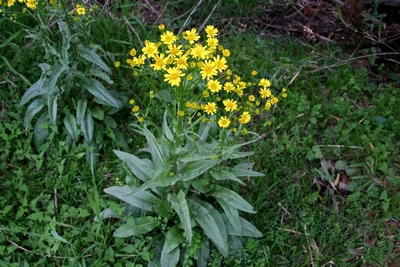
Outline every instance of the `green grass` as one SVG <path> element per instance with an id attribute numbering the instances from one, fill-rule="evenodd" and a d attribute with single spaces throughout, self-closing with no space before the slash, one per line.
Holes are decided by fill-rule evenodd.
<path id="1" fill-rule="evenodd" d="M 400 194 L 398 146 L 400 148 L 400 94 L 398 82 L 371 76 L 365 69 L 355 69 L 342 54 L 341 48 L 331 44 L 309 45 L 300 40 L 287 37 L 268 38 L 253 29 L 239 31 L 236 22 L 231 25 L 224 24 L 224 18 L 233 18 L 239 21 L 251 13 L 243 4 L 233 2 L 219 5 L 207 22 L 219 25 L 222 44 L 231 50 L 230 62 L 233 71 L 249 79 L 254 68 L 261 76 L 270 78 L 277 90 L 288 88 L 288 97 L 280 101 L 277 107 L 254 122 L 248 129 L 264 137 L 257 145 L 247 148 L 255 152 L 250 161 L 256 162 L 253 169 L 266 174 L 263 178 L 245 180 L 247 186 L 234 188 L 251 203 L 258 212 L 245 217 L 254 223 L 264 236 L 257 240 L 250 240 L 244 251 L 233 257 L 223 259 L 213 251 L 213 267 L 222 262 L 222 266 L 328 266 L 331 262 L 338 266 L 385 266 L 397 255 L 400 239 L 399 219 Z M 24 129 L 22 123 L 26 109 L 18 104 L 28 85 L 21 75 L 32 83 L 40 77 L 38 65 L 46 60 L 42 45 L 20 36 L 10 40 L 10 47 L 0 47 L 0 53 L 12 67 L 0 60 L 1 77 L 0 88 L 0 182 L 2 186 L 0 190 L 0 266 L 133 266 L 146 265 L 147 248 L 150 241 L 144 237 L 125 239 L 113 238 L 112 233 L 122 223 L 117 220 L 94 221 L 95 211 L 111 206 L 116 200 L 102 193 L 103 189 L 115 184 L 117 178 L 123 181 L 134 179 L 111 151 L 123 147 L 133 153 L 144 146 L 143 140 L 132 132 L 129 125 L 134 119 L 127 107 L 112 116 L 118 124 L 120 136 L 107 128 L 102 137 L 101 158 L 93 178 L 85 158 L 87 151 L 83 144 L 72 147 L 68 146 L 62 124 L 55 128 L 41 146 L 34 146 L 32 129 Z M 157 36 L 157 27 L 145 21 L 138 4 L 120 3 L 112 6 L 111 13 L 101 12 L 79 32 L 94 38 L 90 41 L 105 49 L 104 59 L 110 67 L 117 60 L 123 62 L 130 49 L 139 46 L 144 39 Z M 144 99 L 147 82 L 133 76 L 129 69 L 113 68 L 112 78 L 115 83 L 110 87 L 129 98 Z M 321 163 L 329 162 L 334 165 L 339 161 L 345 161 L 357 174 L 349 179 L 347 189 L 339 194 L 329 182 L 335 183 L 337 171 L 331 169 L 327 175 L 321 170 Z M 165 8 L 163 19 L 178 31 L 185 21 L 188 15 L 176 20 L 178 8 L 185 7 L 186 11 L 198 3 L 191 1 L 171 1 Z M 33 29 L 31 21 L 21 15 L 18 25 L 4 17 L 0 21 L 0 27 L 9 26 L 2 36 L 5 41 L 21 28 Z M 187 27 L 198 27 L 203 23 L 214 6 L 214 1 L 204 1 L 202 8 L 194 13 Z M 116 19 L 117 11 L 125 15 L 126 19 Z M 99 201 L 95 201 L 96 190 L 100 195 Z M 123 136 L 126 146 L 119 143 Z"/>

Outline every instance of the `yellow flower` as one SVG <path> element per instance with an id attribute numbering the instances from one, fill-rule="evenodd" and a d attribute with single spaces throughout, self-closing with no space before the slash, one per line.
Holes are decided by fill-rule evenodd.
<path id="1" fill-rule="evenodd" d="M 265 87 L 263 88 L 270 87 L 271 83 L 268 79 L 262 78 L 259 83 L 259 85 Z"/>
<path id="2" fill-rule="evenodd" d="M 84 15 L 86 14 L 86 10 L 85 7 L 79 5 L 79 7 L 77 4 L 76 9 L 76 13 L 79 15 Z"/>
<path id="3" fill-rule="evenodd" d="M 190 54 L 195 58 L 200 59 L 205 59 L 209 53 L 209 51 L 207 51 L 205 47 L 200 44 L 196 44 L 194 48 L 193 47 Z"/>
<path id="4" fill-rule="evenodd" d="M 257 75 L 257 71 L 255 70 L 253 70 L 251 74 L 254 76 L 256 76 Z"/>
<path id="5" fill-rule="evenodd" d="M 248 98 L 250 102 L 251 100 L 251 102 L 255 101 L 255 97 L 252 95 L 251 94 Z"/>
<path id="6" fill-rule="evenodd" d="M 263 97 L 263 99 L 271 96 L 271 90 L 269 89 L 263 88 L 259 90 L 259 92 L 261 96 L 262 99 Z"/>
<path id="7" fill-rule="evenodd" d="M 197 31 L 194 27 L 193 29 L 185 31 L 184 34 L 183 38 L 189 41 L 190 44 L 193 44 L 194 42 L 199 40 L 200 38 L 200 37 L 197 33 Z"/>
<path id="8" fill-rule="evenodd" d="M 243 89 L 239 88 L 238 88 L 234 91 L 236 91 L 237 95 L 242 96 L 243 96 Z"/>
<path id="9" fill-rule="evenodd" d="M 271 106 L 271 104 L 269 100 L 268 102 L 266 102 L 265 106 L 265 110 L 269 110 Z"/>
<path id="10" fill-rule="evenodd" d="M 271 99 L 271 104 L 274 105 L 277 103 L 278 103 L 279 100 L 277 99 L 279 98 L 273 97 Z"/>
<path id="11" fill-rule="evenodd" d="M 118 61 L 117 60 L 114 64 L 114 65 L 116 68 L 120 67 L 120 62 Z"/>
<path id="12" fill-rule="evenodd" d="M 229 68 L 226 72 L 227 75 L 232 75 L 232 70 L 230 69 Z"/>
<path id="13" fill-rule="evenodd" d="M 35 0 L 26 0 L 26 6 L 31 9 L 34 10 L 36 9 L 38 2 Z"/>
<path id="14" fill-rule="evenodd" d="M 213 93 L 219 92 L 221 90 L 222 86 L 218 80 L 210 80 L 207 84 L 207 88 Z"/>
<path id="15" fill-rule="evenodd" d="M 191 104 L 190 102 L 190 108 L 195 109 L 197 108 L 197 103 L 196 102 L 192 102 Z"/>
<path id="16" fill-rule="evenodd" d="M 230 51 L 228 49 L 224 49 L 222 52 L 222 53 L 225 57 L 229 57 L 230 55 Z"/>
<path id="17" fill-rule="evenodd" d="M 132 109 L 133 112 L 138 112 L 140 108 L 139 106 L 135 105 Z"/>
<path id="18" fill-rule="evenodd" d="M 282 97 L 285 98 L 289 95 L 286 93 L 282 93 Z"/>
<path id="19" fill-rule="evenodd" d="M 235 90 L 235 86 L 230 82 L 226 82 L 224 85 L 224 88 L 223 89 L 228 92 L 234 91 Z"/>
<path id="20" fill-rule="evenodd" d="M 141 55 L 138 57 L 134 57 L 133 60 L 137 66 L 143 65 L 145 63 L 145 59 L 146 59 L 145 55 Z"/>
<path id="21" fill-rule="evenodd" d="M 167 63 L 168 58 L 166 58 L 165 59 L 164 54 L 158 54 L 154 56 L 155 63 L 149 65 L 155 69 L 153 70 L 159 70 L 164 69 L 165 71 L 165 66 Z"/>
<path id="22" fill-rule="evenodd" d="M 156 44 L 152 42 L 148 41 L 146 41 L 145 45 L 142 49 L 143 54 L 150 58 L 154 57 L 157 53 L 158 55 L 158 49 Z"/>
<path id="23" fill-rule="evenodd" d="M 180 111 L 182 110 L 178 111 L 178 116 L 183 117 L 184 115 L 184 111 Z"/>
<path id="24" fill-rule="evenodd" d="M 223 105 L 225 106 L 225 110 L 228 111 L 233 111 L 237 110 L 237 102 L 233 100 L 227 99 L 225 100 L 223 100 Z"/>
<path id="25" fill-rule="evenodd" d="M 139 72 L 138 71 L 134 71 L 133 74 L 136 78 L 139 74 Z"/>
<path id="26" fill-rule="evenodd" d="M 141 123 L 145 120 L 144 119 L 143 117 L 138 117 L 138 119 L 137 119 L 139 123 Z"/>
<path id="27" fill-rule="evenodd" d="M 217 71 L 221 72 L 228 68 L 227 62 L 225 58 L 224 57 L 220 58 L 220 55 L 216 55 L 218 56 L 213 58 L 215 67 L 217 70 Z"/>
<path id="28" fill-rule="evenodd" d="M 230 123 L 230 121 L 226 116 L 222 116 L 218 121 L 218 125 L 222 128 L 226 128 L 229 127 Z"/>
<path id="29" fill-rule="evenodd" d="M 239 120 L 240 123 L 242 124 L 246 124 L 250 121 L 251 117 L 249 113 L 250 112 L 244 111 L 241 116 Z"/>
<path id="30" fill-rule="evenodd" d="M 192 75 L 188 75 L 186 78 L 187 81 L 191 81 L 193 78 L 193 76 Z"/>
<path id="31" fill-rule="evenodd" d="M 184 76 L 184 75 L 181 70 L 175 67 L 171 68 L 168 68 L 167 70 L 167 74 L 164 74 L 164 81 L 166 81 L 172 86 L 179 86 L 180 82 L 181 82 L 181 78 L 179 77 Z"/>
<path id="32" fill-rule="evenodd" d="M 286 92 L 287 91 L 286 88 L 282 88 L 282 92 Z"/>
<path id="33" fill-rule="evenodd" d="M 221 51 L 224 49 L 223 45 L 218 45 L 218 50 Z"/>
<path id="34" fill-rule="evenodd" d="M 181 51 L 182 45 L 177 46 L 176 44 L 171 44 L 169 45 L 168 46 L 168 50 L 165 52 L 168 54 L 173 58 L 175 58 L 177 56 L 181 56 L 182 54 L 182 49 Z"/>
<path id="35" fill-rule="evenodd" d="M 158 27 L 159 30 L 162 31 L 165 29 L 165 25 L 163 24 L 159 24 Z"/>
<path id="36" fill-rule="evenodd" d="M 130 50 L 129 54 L 133 57 L 135 56 L 137 52 L 135 48 L 134 48 Z"/>
<path id="37" fill-rule="evenodd" d="M 177 59 L 176 60 L 176 66 L 179 70 L 180 69 L 184 70 L 188 68 L 188 66 L 187 62 L 188 58 L 187 55 L 183 55 L 181 56 Z"/>
<path id="38" fill-rule="evenodd" d="M 214 67 L 214 63 L 212 61 L 208 60 L 209 61 L 204 61 L 204 63 L 202 67 L 200 72 L 202 76 L 202 79 L 207 79 L 205 78 L 211 79 L 213 75 L 214 76 L 217 75 L 217 71 Z"/>
<path id="39" fill-rule="evenodd" d="M 129 104 L 133 105 L 135 102 L 135 100 L 131 99 L 129 102 Z"/>
<path id="40" fill-rule="evenodd" d="M 213 37 L 215 37 L 217 34 L 218 33 L 218 29 L 211 25 L 207 25 L 209 26 L 206 26 L 205 31 L 207 35 L 208 38 Z"/>
<path id="41" fill-rule="evenodd" d="M 210 95 L 208 90 L 204 90 L 203 93 L 202 92 L 204 98 L 208 98 Z"/>
<path id="42" fill-rule="evenodd" d="M 208 115 L 212 115 L 216 113 L 217 108 L 216 103 L 212 102 L 208 102 L 205 106 L 204 108 L 204 112 L 208 114 Z"/>
<path id="43" fill-rule="evenodd" d="M 152 100 L 155 96 L 154 93 L 154 92 L 155 91 L 150 91 L 149 96 Z"/>
<path id="44" fill-rule="evenodd" d="M 169 45 L 175 42 L 178 39 L 171 31 L 167 31 L 161 35 L 161 40 L 164 44 Z"/>
<path id="45" fill-rule="evenodd" d="M 214 38 L 209 38 L 206 40 L 208 47 L 210 47 L 212 49 L 216 49 L 216 48 L 218 44 L 218 39 Z"/>

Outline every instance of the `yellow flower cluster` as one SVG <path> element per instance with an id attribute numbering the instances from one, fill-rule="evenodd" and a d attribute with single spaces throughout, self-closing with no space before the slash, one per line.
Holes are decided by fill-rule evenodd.
<path id="1" fill-rule="evenodd" d="M 230 51 L 219 44 L 217 37 L 218 29 L 211 25 L 205 27 L 206 39 L 201 43 L 201 36 L 195 28 L 183 32 L 182 36 L 177 36 L 171 31 L 166 30 L 164 25 L 159 25 L 160 38 L 156 43 L 146 39 L 143 47 L 139 51 L 134 48 L 130 49 L 130 56 L 126 61 L 133 70 L 136 76 L 142 72 L 147 75 L 149 70 L 157 75 L 170 86 L 170 91 L 176 102 L 176 115 L 190 119 L 196 114 L 203 117 L 202 122 L 215 121 L 214 115 L 220 128 L 228 128 L 248 124 L 254 116 L 270 108 L 278 103 L 278 98 L 273 94 L 270 81 L 264 77 L 255 82 L 248 82 L 242 81 L 241 77 L 233 74 L 229 68 L 227 59 L 230 55 Z M 258 72 L 253 70 L 251 74 L 255 80 Z M 282 98 L 287 96 L 286 88 L 281 93 Z M 139 107 L 135 106 L 133 112 L 138 112 Z"/>
<path id="2" fill-rule="evenodd" d="M 35 10 L 37 8 L 38 4 L 39 3 L 35 0 L 18 0 L 18 2 L 21 3 L 25 4 L 26 7 L 32 10 Z M 3 0 L 0 0 L 0 6 L 2 5 L 7 7 L 11 7 L 14 6 L 17 1 L 17 0 L 7 0 L 3 2 Z"/>

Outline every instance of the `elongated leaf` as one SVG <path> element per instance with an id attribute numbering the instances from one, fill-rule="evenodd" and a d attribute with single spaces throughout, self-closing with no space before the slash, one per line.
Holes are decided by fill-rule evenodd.
<path id="1" fill-rule="evenodd" d="M 60 236 L 59 235 L 55 230 L 51 230 L 51 232 L 52 236 L 56 238 L 58 240 L 65 243 L 70 244 L 70 242 L 69 242 L 64 238 Z"/>
<path id="2" fill-rule="evenodd" d="M 85 117 L 83 122 L 81 125 L 81 129 L 83 133 L 84 137 L 84 138 L 88 143 L 92 143 L 94 131 L 94 124 L 93 117 L 92 117 L 90 109 L 87 109 Z"/>
<path id="3" fill-rule="evenodd" d="M 173 210 L 170 203 L 166 201 L 162 201 L 161 203 L 153 206 L 155 212 L 160 216 L 164 218 L 165 218 L 169 219 L 172 215 L 173 214 Z"/>
<path id="4" fill-rule="evenodd" d="M 23 34 L 23 30 L 20 30 L 16 32 L 12 35 L 6 40 L 1 43 L 3 44 L 0 44 L 0 48 L 2 48 L 6 46 L 14 39 L 18 37 L 18 34 L 19 36 L 22 32 Z"/>
<path id="5" fill-rule="evenodd" d="M 234 228 L 232 226 L 229 221 L 225 220 L 227 221 L 227 230 L 229 235 L 238 236 L 243 236 L 259 238 L 263 236 L 262 234 L 257 228 L 244 218 L 240 217 L 241 229 L 241 231 L 239 235 Z M 222 216 L 225 218 L 226 216 L 223 214 Z"/>
<path id="6" fill-rule="evenodd" d="M 214 219 L 218 228 L 220 234 L 224 243 L 224 245 L 227 249 L 228 251 L 228 238 L 226 226 L 225 222 L 220 212 L 215 209 L 212 205 L 207 202 L 203 201 L 197 200 L 197 204 L 198 203 L 204 207 L 209 211 L 211 215 Z"/>
<path id="7" fill-rule="evenodd" d="M 101 103 L 99 104 L 103 104 L 113 107 L 118 108 L 122 107 L 122 103 L 117 99 L 111 95 L 109 91 L 106 89 L 102 83 L 95 79 L 90 79 L 90 83 L 85 83 L 85 87 L 90 93 L 101 101 L 96 101 Z"/>
<path id="8" fill-rule="evenodd" d="M 24 119 L 24 121 L 23 126 L 26 127 L 31 123 L 31 121 L 36 114 L 41 111 L 44 106 L 44 100 L 42 99 L 36 99 L 28 106 Z"/>
<path id="9" fill-rule="evenodd" d="M 72 139 L 75 143 L 78 142 L 79 138 L 79 132 L 76 119 L 71 113 L 70 115 L 65 117 L 64 120 L 64 124 L 68 132 Z"/>
<path id="10" fill-rule="evenodd" d="M 196 221 L 200 226 L 203 230 L 206 235 L 214 244 L 223 256 L 226 257 L 228 256 L 228 247 L 221 234 L 218 226 L 214 218 L 208 210 L 204 207 L 192 199 L 189 203 L 190 210 L 196 213 Z"/>
<path id="11" fill-rule="evenodd" d="M 127 237 L 141 235 L 149 232 L 158 226 L 160 223 L 159 221 L 154 219 L 154 217 L 150 216 L 145 216 L 147 217 L 142 217 L 134 219 L 134 224 L 132 225 L 129 221 L 117 229 L 113 234 L 114 237 L 126 238 Z"/>
<path id="12" fill-rule="evenodd" d="M 105 124 L 109 126 L 111 128 L 115 129 L 117 127 L 117 123 L 116 122 L 113 118 L 109 116 L 105 116 L 104 119 Z"/>
<path id="13" fill-rule="evenodd" d="M 105 193 L 112 195 L 121 200 L 133 206 L 141 209 L 147 211 L 154 211 L 153 207 L 155 204 L 159 204 L 163 202 L 151 193 L 146 191 L 138 192 L 140 193 L 133 194 L 135 188 L 130 187 L 125 185 L 121 187 L 119 186 L 115 186 L 104 189 Z"/>
<path id="14" fill-rule="evenodd" d="M 164 250 L 162 251 L 161 256 L 160 262 L 160 266 L 165 267 L 176 267 L 179 260 L 180 250 L 178 247 L 168 253 L 165 253 Z"/>
<path id="15" fill-rule="evenodd" d="M 266 175 L 264 174 L 259 172 L 248 170 L 247 168 L 243 168 L 248 165 L 241 165 L 240 163 L 240 166 L 238 165 L 233 168 L 228 168 L 228 172 L 229 171 L 234 175 L 238 177 L 261 177 Z"/>
<path id="16" fill-rule="evenodd" d="M 217 200 L 220 205 L 223 209 L 229 221 L 233 227 L 235 231 L 239 234 L 241 233 L 241 226 L 239 213 L 237 209 L 224 200 L 222 199 L 217 198 Z"/>
<path id="17" fill-rule="evenodd" d="M 207 240 L 202 240 L 202 244 L 201 242 L 202 248 L 197 250 L 196 252 L 197 258 L 197 266 L 207 266 L 209 258 L 210 250 L 210 244 L 209 240 L 205 239 Z"/>
<path id="18" fill-rule="evenodd" d="M 87 100 L 85 99 L 80 99 L 77 104 L 76 117 L 77 121 L 79 124 L 83 124 L 86 112 L 87 106 Z"/>
<path id="19" fill-rule="evenodd" d="M 48 105 L 48 109 L 50 120 L 50 121 L 54 126 L 56 123 L 57 111 L 58 103 L 57 103 L 59 95 L 58 94 L 54 96 L 52 96 L 50 97 L 48 101 L 49 101 Z"/>
<path id="20" fill-rule="evenodd" d="M 111 74 L 111 70 L 108 66 L 95 51 L 94 49 L 90 50 L 86 48 L 82 45 L 79 45 L 79 52 L 81 56 L 90 62 L 94 63 L 96 65 L 105 71 Z"/>
<path id="21" fill-rule="evenodd" d="M 245 184 L 233 174 L 231 172 L 224 170 L 218 170 L 216 171 L 211 171 L 210 173 L 214 179 L 221 181 L 226 180 L 230 180 L 235 181 L 243 185 Z"/>
<path id="22" fill-rule="evenodd" d="M 175 225 L 168 231 L 166 237 L 163 249 L 163 253 L 169 253 L 183 243 L 185 240 L 184 236 L 182 231 L 178 225 Z"/>
<path id="23" fill-rule="evenodd" d="M 106 82 L 111 85 L 112 84 L 114 83 L 106 73 L 105 75 L 105 73 L 98 70 L 93 70 L 89 72 L 91 73 L 89 74 L 93 74 L 92 75 L 97 77 L 100 78 Z"/>
<path id="24" fill-rule="evenodd" d="M 39 86 L 42 82 L 41 83 L 40 79 L 37 81 L 32 85 L 30 87 L 25 93 L 22 97 L 20 103 L 19 103 L 21 106 L 26 104 L 29 100 L 36 96 L 43 94 L 39 92 Z"/>
<path id="25" fill-rule="evenodd" d="M 149 166 L 149 165 L 139 158 L 131 154 L 122 151 L 114 150 L 114 152 L 128 167 L 135 176 L 144 182 L 146 182 L 154 178 L 155 174 L 155 172 L 153 168 Z"/>
<path id="26" fill-rule="evenodd" d="M 134 194 L 150 188 L 163 187 L 172 186 L 179 180 L 181 180 L 181 176 L 180 174 L 176 174 L 172 176 L 170 176 L 170 174 L 171 170 L 167 169 L 169 170 L 164 171 L 155 178 L 146 182 L 138 188 L 134 190 Z"/>
<path id="27" fill-rule="evenodd" d="M 252 213 L 256 213 L 251 205 L 238 194 L 235 192 L 231 190 L 221 186 L 215 185 L 211 185 L 212 193 L 209 194 L 216 198 L 224 200 L 234 207 L 245 212 Z"/>
<path id="28" fill-rule="evenodd" d="M 167 109 L 164 113 L 163 118 L 163 123 L 162 127 L 163 126 L 162 130 L 164 135 L 165 135 L 168 140 L 173 140 L 173 135 L 170 129 L 169 130 L 169 126 L 167 120 L 167 112 L 168 114 Z"/>
<path id="29" fill-rule="evenodd" d="M 234 159 L 243 158 L 253 155 L 254 153 L 253 151 L 245 152 L 241 152 L 235 151 L 237 152 L 232 153 L 230 157 L 228 158 L 230 159 Z"/>
<path id="30" fill-rule="evenodd" d="M 148 130 L 146 126 L 145 127 L 144 125 L 142 133 L 146 138 L 147 143 L 149 147 L 149 151 L 151 154 L 153 163 L 154 163 L 156 169 L 163 169 L 165 166 L 165 158 L 163 154 L 162 146 L 157 140 L 152 133 Z"/>
<path id="31" fill-rule="evenodd" d="M 52 67 L 50 72 L 49 75 L 49 82 L 48 86 L 50 89 L 51 90 L 56 87 L 56 82 L 57 84 L 58 79 L 62 73 L 68 69 L 68 67 L 59 61 L 57 61 Z"/>
<path id="32" fill-rule="evenodd" d="M 237 144 L 229 147 L 227 147 L 225 151 L 221 157 L 223 158 L 221 159 L 226 159 L 230 158 L 233 153 L 241 147 L 252 143 L 258 140 L 259 139 L 255 139 L 246 142 Z"/>
<path id="33" fill-rule="evenodd" d="M 185 195 L 181 189 L 176 196 L 176 197 L 170 194 L 169 193 L 168 198 L 171 203 L 172 207 L 177 213 L 179 217 L 185 232 L 187 241 L 188 241 L 189 245 L 191 245 L 193 232 L 192 234 L 192 228 L 190 214 L 187 202 L 185 196 Z"/>
<path id="34" fill-rule="evenodd" d="M 187 165 L 183 172 L 182 178 L 184 181 L 188 181 L 197 177 L 204 173 L 211 168 L 217 165 L 222 161 L 220 160 L 203 160 Z"/>
<path id="35" fill-rule="evenodd" d="M 6 57 L 0 56 L 0 58 L 2 58 L 5 64 L 9 69 L 12 72 L 16 75 L 20 77 L 26 84 L 27 86 L 31 86 L 32 85 L 30 81 L 22 74 L 17 71 L 12 67 L 10 63 L 7 59 Z"/>
<path id="36" fill-rule="evenodd" d="M 47 117 L 48 113 L 44 111 L 37 121 L 34 128 L 34 142 L 36 146 L 36 147 L 40 147 L 45 141 L 49 134 L 48 126 L 49 124 L 49 120 Z"/>

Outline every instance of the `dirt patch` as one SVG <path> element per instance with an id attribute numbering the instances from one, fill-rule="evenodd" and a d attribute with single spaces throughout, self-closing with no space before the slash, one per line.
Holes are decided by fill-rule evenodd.
<path id="1" fill-rule="evenodd" d="M 377 56 L 378 64 L 385 63 L 385 72 L 397 74 L 400 74 L 400 33 L 400 7 L 380 5 L 363 4 L 359 1 L 353 1 L 342 3 L 339 1 L 322 1 L 312 2 L 297 1 L 293 4 L 285 4 L 261 5 L 247 20 L 241 23 L 247 27 L 254 27 L 269 37 L 280 34 L 295 36 L 313 44 L 324 42 L 330 42 L 341 45 L 348 56 L 358 57 L 369 54 L 374 54 Z M 362 67 L 368 67 L 368 62 L 359 62 L 357 66 Z M 368 61 L 367 57 L 364 61 Z"/>

